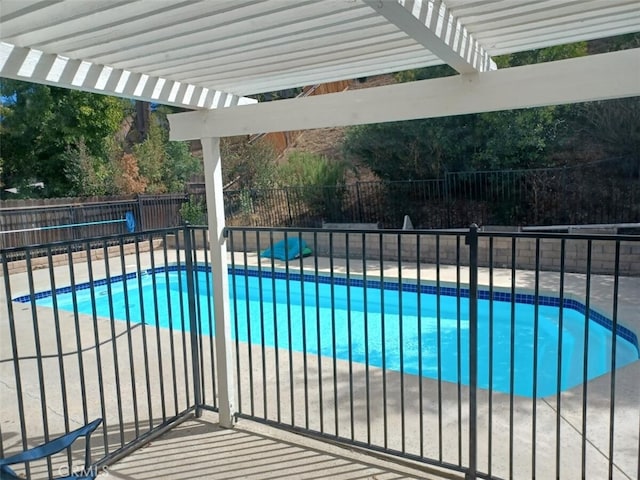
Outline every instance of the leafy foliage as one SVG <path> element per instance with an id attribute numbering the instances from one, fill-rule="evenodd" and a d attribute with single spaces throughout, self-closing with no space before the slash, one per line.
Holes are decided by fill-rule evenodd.
<path id="1" fill-rule="evenodd" d="M 223 165 L 223 183 L 234 190 L 257 189 L 271 188 L 276 181 L 276 155 L 272 146 L 268 142 L 260 141 L 249 143 L 245 137 L 231 137 L 222 139 L 220 148 Z"/>
<path id="2" fill-rule="evenodd" d="M 83 139 L 75 146 L 68 146 L 62 157 L 65 167 L 65 176 L 70 185 L 69 195 L 74 196 L 94 196 L 107 195 L 112 193 L 114 188 L 112 183 L 115 179 L 112 170 L 108 164 L 89 153 Z"/>
<path id="3" fill-rule="evenodd" d="M 151 113 L 145 140 L 132 148 L 124 140 L 126 125 L 132 122 L 124 120 L 133 112 L 133 103 L 116 98 L 10 80 L 0 80 L 0 88 L 3 104 L 0 111 L 2 140 L 0 154 L 4 164 L 0 177 L 0 182 L 7 186 L 20 188 L 22 196 L 51 196 L 125 194 L 147 192 L 156 193 L 182 191 L 185 183 L 191 176 L 202 171 L 201 162 L 190 154 L 187 143 L 169 141 L 164 111 Z M 36 181 L 43 181 L 46 187 L 40 192 L 34 192 L 24 187 Z"/>
<path id="4" fill-rule="evenodd" d="M 188 201 L 182 204 L 179 212 L 183 221 L 192 225 L 203 225 L 207 224 L 206 212 L 206 208 L 203 202 L 194 196 L 192 196 Z"/>
<path id="5" fill-rule="evenodd" d="M 345 184 L 346 164 L 342 162 L 330 161 L 325 157 L 305 152 L 295 152 L 288 157 L 288 161 L 279 167 L 279 182 L 283 185 L 298 186 L 298 198 L 315 216 L 324 217 L 331 212 L 335 212 L 340 210 L 345 191 Z"/>
<path id="6" fill-rule="evenodd" d="M 627 156 L 632 155 L 640 158 L 640 97 L 628 98 L 578 104 L 572 109 L 569 120 L 576 133 L 579 141 L 590 141 L 599 143 L 609 155 Z"/>
<path id="7" fill-rule="evenodd" d="M 99 157 L 105 154 L 105 138 L 113 135 L 124 117 L 127 104 L 116 98 L 11 80 L 1 79 L 0 84 L 0 95 L 3 99 L 0 115 L 3 120 L 0 129 L 2 135 L 1 154 L 4 162 L 3 181 L 7 186 L 19 186 L 37 180 L 45 182 L 44 196 L 67 196 L 75 186 L 65 175 L 68 149 L 75 150 L 82 143 L 84 152 L 90 157 Z"/>
<path id="8" fill-rule="evenodd" d="M 557 107 L 545 107 L 506 111 L 353 127 L 346 133 L 344 150 L 347 157 L 361 160 L 384 180 L 416 180 L 440 178 L 447 171 L 476 170 L 541 167 L 549 164 L 550 152 L 558 145 L 566 131 L 567 124 L 566 119 L 559 116 Z M 495 62 L 502 68 L 563 59 L 587 54 L 587 44 L 582 42 L 573 44 L 497 57 Z M 400 81 L 413 81 L 454 75 L 456 71 L 447 65 L 402 72 L 395 77 Z"/>
<path id="9" fill-rule="evenodd" d="M 116 191 L 121 194 L 137 194 L 145 192 L 147 185 L 147 179 L 140 174 L 137 160 L 133 154 L 126 154 L 116 159 L 113 165 L 114 181 Z"/>
<path id="10" fill-rule="evenodd" d="M 168 158 L 165 148 L 166 140 L 166 136 L 158 124 L 153 121 L 149 127 L 149 129 L 146 140 L 142 143 L 134 146 L 133 153 L 137 159 L 140 175 L 146 179 L 147 183 L 147 192 L 152 193 L 166 193 L 167 189 L 164 183 L 164 174 L 167 168 Z"/>
<path id="11" fill-rule="evenodd" d="M 133 147 L 133 153 L 137 160 L 141 177 L 145 179 L 147 193 L 155 193 L 182 192 L 185 184 L 193 175 L 202 174 L 202 162 L 191 154 L 187 143 L 169 141 L 168 136 L 167 122 L 163 112 L 154 112 L 151 116 L 146 138 L 143 142 Z"/>

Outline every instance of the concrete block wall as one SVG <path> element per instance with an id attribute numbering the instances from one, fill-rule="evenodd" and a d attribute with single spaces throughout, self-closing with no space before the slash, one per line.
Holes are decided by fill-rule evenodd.
<path id="1" fill-rule="evenodd" d="M 302 237 L 317 255 L 327 257 L 332 253 L 337 258 L 361 259 L 395 261 L 434 263 L 438 261 L 443 264 L 469 266 L 469 250 L 465 243 L 465 234 L 430 235 L 386 233 L 338 233 L 320 232 L 316 234 L 304 232 Z M 569 273 L 586 273 L 588 268 L 589 240 L 567 238 L 564 242 L 564 252 L 561 239 L 548 239 L 496 237 L 479 237 L 478 261 L 480 266 L 487 267 L 492 263 L 495 268 L 511 268 L 513 264 L 517 269 L 532 270 L 536 269 L 536 251 L 538 250 L 539 269 L 543 271 L 560 271 L 564 254 L 564 270 Z M 609 240 L 591 240 L 591 274 L 614 274 L 616 269 L 616 242 Z M 284 238 L 283 232 L 247 232 L 245 244 L 241 232 L 233 232 L 233 246 L 235 251 L 243 251 L 243 246 L 248 251 L 258 251 L 258 237 L 260 250 L 268 248 L 271 237 L 274 244 Z M 620 246 L 618 269 L 619 275 L 640 276 L 640 242 L 621 241 Z M 515 245 L 515 263 L 513 252 Z"/>

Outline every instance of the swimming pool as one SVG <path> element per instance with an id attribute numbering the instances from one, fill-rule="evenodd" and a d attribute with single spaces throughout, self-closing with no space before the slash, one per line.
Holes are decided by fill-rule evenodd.
<path id="1" fill-rule="evenodd" d="M 468 384 L 468 290 L 441 286 L 440 296 L 434 286 L 378 281 L 307 275 L 275 273 L 236 269 L 230 277 L 230 302 L 234 337 L 241 341 L 314 354 L 359 362 L 391 370 L 433 378 Z M 489 388 L 489 357 L 492 349 L 492 387 L 494 391 L 532 397 L 534 392 L 534 295 L 517 294 L 513 316 L 510 293 L 494 293 L 494 302 L 489 302 L 489 292 L 480 290 L 478 308 L 478 387 Z M 562 358 L 560 390 L 566 390 L 583 383 L 585 331 L 585 306 L 574 300 L 566 298 L 561 310 L 559 298 L 540 296 L 538 309 L 536 397 L 543 397 L 557 393 L 558 357 Z M 143 273 L 139 281 L 135 274 L 113 279 L 110 284 L 114 319 L 146 323 L 176 330 L 184 329 L 181 312 L 187 312 L 186 273 L 175 267 Z M 609 319 L 591 309 L 588 324 L 588 380 L 610 371 L 612 334 Z M 638 360 L 637 337 L 630 331 L 619 324 L 616 339 L 616 366 L 621 367 Z M 197 273 L 198 310 L 208 315 L 211 291 L 209 270 L 201 269 Z M 101 317 L 110 317 L 107 281 L 94 281 L 96 313 Z M 74 289 L 79 313 L 92 314 L 94 308 L 88 283 Z M 74 311 L 73 297 L 68 287 L 56 290 L 58 309 Z M 43 292 L 36 295 L 38 305 L 52 307 L 52 292 Z M 203 334 L 212 335 L 209 322 L 205 320 L 200 327 Z M 562 348 L 559 347 L 561 311 L 562 315 Z M 160 314 L 156 319 L 154 301 L 158 303 Z M 14 300 L 29 301 L 29 295 Z M 513 376 L 510 366 L 513 353 Z"/>

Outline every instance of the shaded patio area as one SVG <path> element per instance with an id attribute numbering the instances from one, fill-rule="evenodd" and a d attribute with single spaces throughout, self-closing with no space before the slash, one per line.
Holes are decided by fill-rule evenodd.
<path id="1" fill-rule="evenodd" d="M 188 419 L 146 446 L 111 466 L 105 478 L 140 480 L 160 478 L 185 479 L 198 478 L 215 480 L 232 479 L 329 479 L 344 480 L 457 479 L 463 477 L 444 472 L 438 472 L 432 467 L 415 465 L 352 448 L 331 444 L 245 420 L 240 422 L 233 430 L 219 428 L 216 414 L 208 412 L 200 418 Z"/>

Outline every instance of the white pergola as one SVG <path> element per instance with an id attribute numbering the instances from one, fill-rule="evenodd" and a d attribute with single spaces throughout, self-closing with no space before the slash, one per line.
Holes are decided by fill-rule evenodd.
<path id="1" fill-rule="evenodd" d="M 635 96 L 640 95 L 640 49 L 631 50 L 501 70 L 497 70 L 492 56 L 640 31 L 640 0 L 66 0 L 0 0 L 0 76 L 10 78 L 178 106 L 197 111 L 170 116 L 172 140 L 202 139 L 213 269 L 220 424 L 231 427 L 235 413 L 228 299 L 227 269 L 219 137 L 234 135 L 394 121 Z M 363 77 L 446 63 L 459 72 L 457 76 L 333 94 L 258 104 L 247 95 L 339 80 Z"/>

